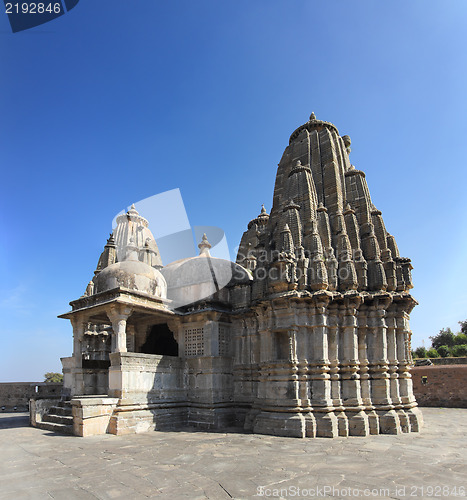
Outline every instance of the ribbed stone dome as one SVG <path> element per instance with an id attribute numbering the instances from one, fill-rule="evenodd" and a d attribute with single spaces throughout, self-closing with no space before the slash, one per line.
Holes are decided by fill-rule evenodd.
<path id="1" fill-rule="evenodd" d="M 127 260 L 110 265 L 103 270 L 95 277 L 95 293 L 99 293 L 119 287 L 141 292 L 162 298 L 167 298 L 167 285 L 165 279 L 159 271 L 145 263 L 137 260 Z"/>
<path id="2" fill-rule="evenodd" d="M 208 251 L 211 246 L 204 234 L 202 242 L 198 245 L 201 251 L 198 256 L 179 260 L 164 267 L 161 271 L 166 280 L 169 290 L 168 296 L 177 306 L 189 304 L 205 299 L 217 293 L 218 299 L 228 301 L 228 294 L 226 287 L 242 284 L 249 283 L 252 278 L 246 269 L 240 265 L 227 260 L 212 257 Z"/>
<path id="3" fill-rule="evenodd" d="M 124 214 L 118 216 L 116 220 L 117 224 L 113 234 L 117 253 L 117 257 L 120 262 L 124 260 L 129 248 L 135 246 L 138 254 L 138 260 L 142 260 L 151 266 L 158 268 L 162 267 L 162 260 L 154 236 L 150 230 L 148 221 L 140 215 L 133 204 L 130 209 Z"/>

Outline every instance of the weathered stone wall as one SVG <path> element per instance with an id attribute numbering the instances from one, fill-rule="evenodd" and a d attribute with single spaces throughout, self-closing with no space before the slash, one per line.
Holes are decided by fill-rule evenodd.
<path id="1" fill-rule="evenodd" d="M 413 391 L 419 406 L 427 406 L 431 407 L 435 406 L 467 408 L 467 364 L 463 365 L 423 366 L 412 368 Z M 426 383 L 423 383 L 423 377 L 426 377 Z"/>
<path id="2" fill-rule="evenodd" d="M 14 383 L 0 383 L 0 409 L 3 411 L 12 411 L 16 407 L 16 411 L 27 411 L 29 407 L 29 399 L 34 398 L 47 398 L 61 395 L 62 383 L 57 383 L 21 382 Z"/>

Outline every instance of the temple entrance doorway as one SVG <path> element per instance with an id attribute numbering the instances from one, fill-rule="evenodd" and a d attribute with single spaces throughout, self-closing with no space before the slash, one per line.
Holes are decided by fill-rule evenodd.
<path id="1" fill-rule="evenodd" d="M 150 329 L 145 343 L 141 346 L 141 352 L 147 354 L 152 354 L 174 356 L 178 356 L 178 345 L 171 331 L 166 323 L 162 324 L 153 325 Z"/>

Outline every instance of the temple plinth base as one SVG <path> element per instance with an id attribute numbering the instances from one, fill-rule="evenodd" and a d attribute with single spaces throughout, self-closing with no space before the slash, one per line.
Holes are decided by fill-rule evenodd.
<path id="1" fill-rule="evenodd" d="M 343 411 L 339 411 L 341 412 L 336 412 L 336 414 L 338 425 L 338 435 L 342 437 L 348 437 L 349 435 L 349 424 L 348 419 L 346 415 Z"/>
<path id="2" fill-rule="evenodd" d="M 379 419 L 380 434 L 397 434 L 401 433 L 399 417 L 395 410 L 382 410 L 377 412 Z"/>
<path id="3" fill-rule="evenodd" d="M 312 412 L 309 413 L 305 414 L 306 438 L 307 437 L 312 437 L 312 438 L 316 437 L 317 427 L 316 420 Z"/>
<path id="4" fill-rule="evenodd" d="M 399 418 L 400 428 L 403 433 L 407 433 L 410 432 L 410 422 L 407 414 L 404 410 L 400 409 L 399 408 L 396 412 Z"/>
<path id="5" fill-rule="evenodd" d="M 371 435 L 376 435 L 380 434 L 380 431 L 379 420 L 378 416 L 374 410 L 367 410 L 366 413 L 368 417 L 369 429 L 370 436 Z"/>
<path id="6" fill-rule="evenodd" d="M 323 412 L 319 412 L 315 413 L 315 415 L 317 426 L 317 437 L 339 437 L 339 428 L 338 419 L 334 412 L 330 411 L 325 413 Z"/>
<path id="7" fill-rule="evenodd" d="M 360 411 L 356 412 L 348 411 L 347 413 L 348 417 L 349 429 L 349 436 L 360 436 L 367 437 L 370 433 L 370 428 L 368 415 L 364 411 Z"/>
<path id="8" fill-rule="evenodd" d="M 405 411 L 409 419 L 410 424 L 411 432 L 420 432 L 420 431 L 423 426 L 423 415 L 419 408 L 417 407 L 412 407 L 414 408 L 406 409 Z"/>
<path id="9" fill-rule="evenodd" d="M 300 413 L 272 412 L 261 411 L 256 417 L 253 429 L 253 433 L 290 437 L 306 437 L 306 423 L 304 415 Z"/>

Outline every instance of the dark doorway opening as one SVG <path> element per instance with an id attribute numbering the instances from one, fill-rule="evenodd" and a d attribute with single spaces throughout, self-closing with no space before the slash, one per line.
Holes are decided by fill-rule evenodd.
<path id="1" fill-rule="evenodd" d="M 178 345 L 174 338 L 172 333 L 166 324 L 159 324 L 151 327 L 147 338 L 141 349 L 142 353 L 149 354 L 165 355 L 174 356 L 178 356 Z"/>

